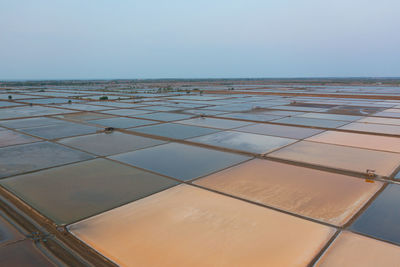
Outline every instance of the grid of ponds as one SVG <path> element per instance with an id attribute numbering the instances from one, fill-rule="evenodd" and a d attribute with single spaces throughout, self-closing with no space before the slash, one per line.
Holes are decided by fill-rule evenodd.
<path id="1" fill-rule="evenodd" d="M 49 88 L 45 90 L 20 88 L 0 92 L 0 200 L 46 228 L 62 233 L 62 238 L 53 233 L 48 239 L 67 239 L 80 245 L 69 249 L 80 255 L 93 254 L 106 264 L 128 266 L 340 266 L 390 266 L 400 263 L 400 209 L 397 203 L 400 199 L 400 100 L 386 100 L 378 95 L 397 95 L 394 87 L 373 96 L 373 89 L 367 87 L 315 87 L 309 92 L 298 88 L 291 91 L 305 94 L 298 96 L 278 95 L 280 89 L 237 86 L 241 93 L 231 94 L 224 86 L 216 87 L 204 92 L 162 92 L 143 90 L 138 92 L 104 91 L 94 88 Z M 43 248 L 43 236 L 38 241 L 11 219 L 0 212 L 0 266 L 30 265 L 35 266 L 54 266 L 63 261 Z M 312 91 L 330 96 L 311 96 Z M 371 97 L 365 98 L 357 97 L 362 93 Z"/>

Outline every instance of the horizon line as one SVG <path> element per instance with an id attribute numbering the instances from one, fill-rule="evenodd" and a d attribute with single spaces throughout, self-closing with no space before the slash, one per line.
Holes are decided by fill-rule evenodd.
<path id="1" fill-rule="evenodd" d="M 0 79 L 0 82 L 28 82 L 51 81 L 148 81 L 155 80 L 159 81 L 168 80 L 179 80 L 183 81 L 188 80 L 292 80 L 301 79 L 305 80 L 310 79 L 315 80 L 322 79 L 371 79 L 400 79 L 400 76 L 313 76 L 304 76 L 300 77 L 244 77 L 228 78 L 224 77 L 214 78 L 207 77 L 197 78 L 50 78 L 28 79 L 23 78 L 19 79 Z"/>

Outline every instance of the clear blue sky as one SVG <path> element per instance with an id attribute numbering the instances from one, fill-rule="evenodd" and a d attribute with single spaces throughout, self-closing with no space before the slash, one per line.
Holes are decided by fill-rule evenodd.
<path id="1" fill-rule="evenodd" d="M 349 76 L 400 76 L 400 0 L 204 0 L 200 1 L 176 0 L 0 0 L 0 79 L 140 78 L 291 77 Z"/>

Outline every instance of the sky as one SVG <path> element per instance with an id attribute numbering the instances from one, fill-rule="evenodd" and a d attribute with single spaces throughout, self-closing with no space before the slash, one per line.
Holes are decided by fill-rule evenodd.
<path id="1" fill-rule="evenodd" d="M 0 0 L 0 80 L 29 79 L 135 79 L 158 78 L 236 78 L 303 77 L 400 77 L 400 0 L 204 0 L 200 1 L 176 0 Z"/>

